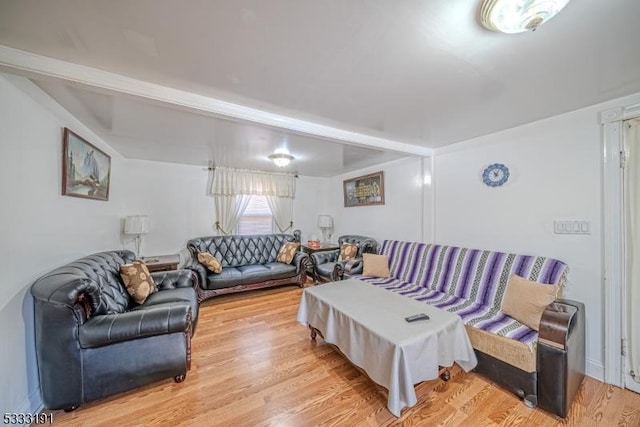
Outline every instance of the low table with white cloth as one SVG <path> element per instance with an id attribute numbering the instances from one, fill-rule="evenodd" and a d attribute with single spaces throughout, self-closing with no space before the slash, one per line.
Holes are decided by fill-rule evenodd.
<path id="1" fill-rule="evenodd" d="M 414 385 L 427 380 L 437 379 L 440 367 L 451 367 L 454 362 L 466 371 L 473 369 L 478 362 L 461 318 L 454 314 L 411 299 L 356 279 L 351 279 L 303 289 L 297 320 L 312 329 L 312 339 L 316 330 L 320 332 L 326 342 L 336 345 L 351 362 L 365 371 L 371 379 L 388 390 L 388 410 L 398 418 L 404 406 L 414 406 L 417 401 Z M 409 323 L 405 321 L 405 317 L 424 312 L 431 319 Z"/>

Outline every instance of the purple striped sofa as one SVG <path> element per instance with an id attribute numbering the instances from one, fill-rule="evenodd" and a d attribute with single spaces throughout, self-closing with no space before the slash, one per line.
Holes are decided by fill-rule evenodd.
<path id="1" fill-rule="evenodd" d="M 475 370 L 522 397 L 529 406 L 538 406 L 565 418 L 572 401 L 584 377 L 585 360 L 584 319 L 584 305 L 575 301 L 558 300 L 546 308 L 538 332 L 510 317 L 501 311 L 501 304 L 509 278 L 513 274 L 544 284 L 563 285 L 568 271 L 567 265 L 559 260 L 543 257 L 420 243 L 385 240 L 379 252 L 389 257 L 390 278 L 379 278 L 360 275 L 351 276 L 417 300 L 457 314 L 462 318 L 477 355 L 479 363 Z"/>

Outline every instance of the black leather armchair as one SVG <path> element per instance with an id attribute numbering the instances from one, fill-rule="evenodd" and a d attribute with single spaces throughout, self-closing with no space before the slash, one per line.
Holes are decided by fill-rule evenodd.
<path id="1" fill-rule="evenodd" d="M 119 267 L 135 259 L 132 251 L 120 250 L 93 254 L 59 268 L 39 278 L 30 288 L 34 301 L 36 354 L 43 402 L 46 408 L 72 410 L 84 403 L 173 376 L 177 383 L 183 381 L 190 366 L 190 343 L 197 321 L 198 307 L 191 270 L 151 273 L 159 291 L 151 294 L 141 306 L 134 302 L 120 279 Z"/>
<path id="2" fill-rule="evenodd" d="M 359 245 L 357 254 L 355 259 L 347 261 L 338 261 L 340 250 L 316 252 L 311 255 L 314 270 L 315 282 L 325 282 L 342 280 L 346 276 L 353 274 L 361 274 L 363 269 L 362 260 L 362 254 L 367 253 L 377 253 L 378 249 L 378 242 L 374 239 L 366 236 L 358 235 L 344 235 L 339 237 L 337 246 L 342 247 L 342 243 L 355 243 Z"/>

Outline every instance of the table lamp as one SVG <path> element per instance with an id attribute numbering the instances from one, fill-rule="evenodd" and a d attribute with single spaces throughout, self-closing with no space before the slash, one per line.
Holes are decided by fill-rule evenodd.
<path id="1" fill-rule="evenodd" d="M 145 215 L 137 215 L 133 216 L 128 216 L 125 218 L 124 235 L 135 235 L 136 253 L 136 258 L 140 258 L 140 249 L 142 234 L 145 234 L 149 232 L 149 216 Z"/>
<path id="2" fill-rule="evenodd" d="M 331 229 L 333 226 L 333 221 L 331 216 L 329 215 L 319 215 L 318 218 L 318 227 L 321 229 L 322 233 L 322 243 L 327 243 L 327 231 Z"/>

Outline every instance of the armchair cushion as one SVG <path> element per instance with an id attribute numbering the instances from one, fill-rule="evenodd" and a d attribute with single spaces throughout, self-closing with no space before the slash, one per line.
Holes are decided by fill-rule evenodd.
<path id="1" fill-rule="evenodd" d="M 555 285 L 544 284 L 531 281 L 514 274 L 509 279 L 502 304 L 502 311 L 513 318 L 535 330 L 538 331 L 542 315 L 547 306 L 556 300 L 559 287 Z"/>
<path id="2" fill-rule="evenodd" d="M 382 278 L 386 278 L 390 277 L 389 260 L 387 255 L 380 255 L 365 253 L 363 256 L 363 275 Z"/>
<path id="3" fill-rule="evenodd" d="M 359 244 L 355 243 L 343 243 L 340 248 L 340 252 L 338 260 L 341 261 L 348 261 L 355 258 L 358 254 Z"/>
<path id="4" fill-rule="evenodd" d="M 200 252 L 197 256 L 198 261 L 207 267 L 207 269 L 214 273 L 218 274 L 222 272 L 222 266 L 219 260 L 212 255 L 208 252 Z"/>
<path id="5" fill-rule="evenodd" d="M 120 265 L 120 274 L 128 292 L 137 304 L 143 304 L 149 295 L 153 294 L 157 290 L 152 276 L 144 263 L 137 260 L 130 263 Z"/>
<path id="6" fill-rule="evenodd" d="M 284 242 L 281 246 L 275 261 L 287 264 L 291 264 L 298 249 L 300 245 L 298 242 Z"/>

